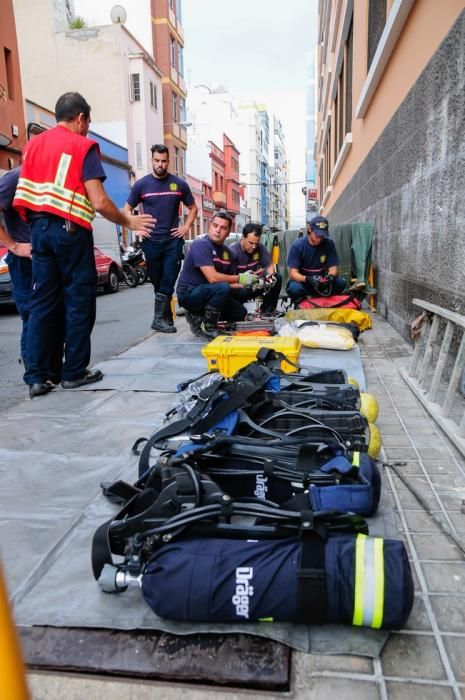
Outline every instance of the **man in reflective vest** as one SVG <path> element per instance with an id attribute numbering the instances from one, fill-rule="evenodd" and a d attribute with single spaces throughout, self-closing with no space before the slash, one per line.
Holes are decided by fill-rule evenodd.
<path id="1" fill-rule="evenodd" d="M 13 204 L 24 220 L 29 222 L 31 230 L 33 281 L 28 328 L 27 352 L 28 366 L 24 378 L 29 387 L 31 398 L 47 393 L 51 387 L 46 381 L 50 357 L 53 350 L 50 340 L 53 336 L 59 310 L 64 306 L 65 326 L 65 353 L 61 381 L 63 387 L 69 389 L 99 381 L 103 376 L 99 370 L 93 372 L 88 369 L 91 351 L 90 338 L 95 319 L 97 278 L 93 248 L 92 223 L 96 211 L 110 221 L 137 230 L 150 231 L 156 221 L 149 215 L 133 216 L 119 210 L 102 187 L 106 177 L 101 164 L 98 143 L 86 138 L 90 123 L 90 106 L 79 93 L 71 92 L 60 96 L 55 107 L 56 126 L 33 139 L 25 147 L 19 181 Z"/>

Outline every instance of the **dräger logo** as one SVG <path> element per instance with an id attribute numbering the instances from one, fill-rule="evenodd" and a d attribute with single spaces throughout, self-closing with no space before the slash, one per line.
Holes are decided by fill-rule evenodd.
<path id="1" fill-rule="evenodd" d="M 236 615 L 248 619 L 249 617 L 249 607 L 250 597 L 254 595 L 254 591 L 253 586 L 250 585 L 250 581 L 253 577 L 253 567 L 238 567 L 236 570 L 236 584 L 235 593 L 231 600 L 236 609 Z"/>
<path id="2" fill-rule="evenodd" d="M 256 487 L 254 491 L 254 495 L 258 498 L 265 500 L 267 494 L 268 488 L 267 483 L 268 481 L 268 477 L 260 475 L 256 475 Z"/>

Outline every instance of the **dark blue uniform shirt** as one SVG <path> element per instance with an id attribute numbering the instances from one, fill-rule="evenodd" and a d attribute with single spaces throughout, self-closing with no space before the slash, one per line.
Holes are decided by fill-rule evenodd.
<path id="1" fill-rule="evenodd" d="M 261 269 L 266 269 L 271 265 L 272 261 L 270 253 L 264 245 L 260 243 L 257 249 L 253 253 L 249 254 L 242 249 L 240 242 L 238 242 L 233 244 L 230 248 L 234 260 L 236 273 L 242 273 L 248 271 L 252 272 Z"/>
<path id="2" fill-rule="evenodd" d="M 177 292 L 196 287 L 207 282 L 200 269 L 203 266 L 214 267 L 216 271 L 225 274 L 234 274 L 233 265 L 233 261 L 230 249 L 225 245 L 219 245 L 214 243 L 207 237 L 195 240 L 190 247 L 186 256 L 180 275 L 177 288 Z"/>
<path id="3" fill-rule="evenodd" d="M 330 267 L 337 266 L 339 262 L 334 242 L 328 238 L 322 238 L 319 245 L 313 246 L 309 244 L 307 238 L 300 238 L 293 242 L 289 254 L 287 264 L 288 267 L 297 269 L 302 275 L 317 275 L 326 273 Z"/>
<path id="4" fill-rule="evenodd" d="M 136 182 L 133 187 L 127 201 L 131 208 L 138 207 L 140 213 L 150 214 L 157 220 L 150 239 L 157 240 L 171 238 L 171 229 L 179 227 L 179 209 L 181 202 L 190 207 L 195 201 L 188 184 L 182 179 L 170 174 L 163 178 L 156 178 L 152 174 L 148 174 Z"/>
<path id="5" fill-rule="evenodd" d="M 0 180 L 0 209 L 2 209 L 7 231 L 13 240 L 19 243 L 29 243 L 31 239 L 29 226 L 20 216 L 16 210 L 12 208 L 13 201 L 19 177 L 20 168 L 19 167 L 7 172 Z"/>

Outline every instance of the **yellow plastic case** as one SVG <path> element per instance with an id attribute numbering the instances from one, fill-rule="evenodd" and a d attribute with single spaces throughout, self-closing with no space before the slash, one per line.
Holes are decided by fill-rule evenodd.
<path id="1" fill-rule="evenodd" d="M 268 337 L 218 336 L 202 349 L 202 353 L 207 360 L 209 371 L 216 371 L 229 378 L 235 374 L 239 369 L 256 360 L 257 352 L 263 347 L 270 348 L 282 353 L 293 362 L 298 363 L 301 344 L 297 337 Z M 293 366 L 283 361 L 280 368 L 285 372 L 291 372 L 296 371 Z"/>

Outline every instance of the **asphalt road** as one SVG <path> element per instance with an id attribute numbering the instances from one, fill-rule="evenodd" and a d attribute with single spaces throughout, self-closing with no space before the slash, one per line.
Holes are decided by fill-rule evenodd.
<path id="1" fill-rule="evenodd" d="M 120 352 L 133 345 L 151 333 L 150 326 L 153 316 L 153 288 L 149 282 L 132 290 L 123 284 L 117 294 L 99 294 L 97 300 L 97 319 L 92 335 L 92 350 L 91 365 Z M 0 413 L 28 396 L 27 389 L 22 380 L 23 366 L 18 360 L 21 323 L 14 306 L 1 304 L 0 312 Z"/>

